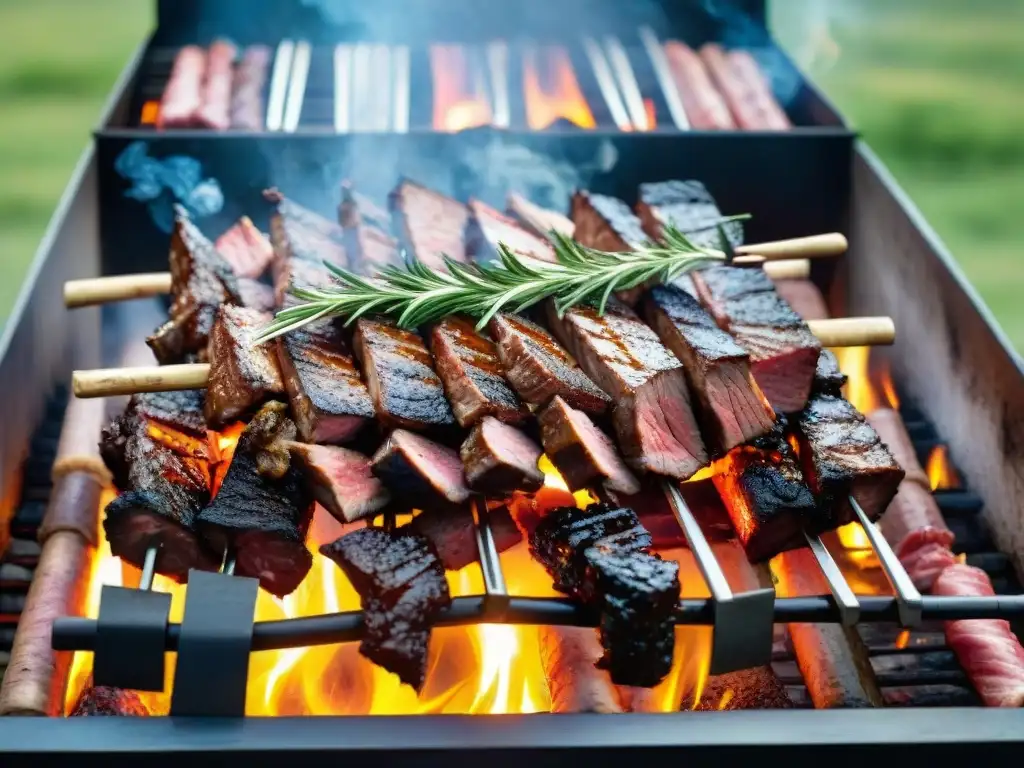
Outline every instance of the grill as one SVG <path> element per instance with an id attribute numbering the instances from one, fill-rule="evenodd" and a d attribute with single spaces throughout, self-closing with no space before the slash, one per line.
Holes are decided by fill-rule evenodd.
<path id="1" fill-rule="evenodd" d="M 1020 526 L 1024 368 L 930 229 L 874 156 L 764 32 L 763 2 L 648 4 L 616 17 L 567 3 L 554 10 L 537 3 L 530 21 L 481 15 L 460 2 L 441 3 L 412 32 L 384 11 L 332 13 L 329 3 L 306 3 L 288 12 L 274 0 L 209 3 L 158 3 L 159 27 L 130 64 L 58 210 L 0 348 L 0 387 L 10 410 L 0 449 L 3 489 L 0 579 L 0 663 L 32 632 L 54 649 L 29 672 L 47 692 L 33 719 L 0 718 L 0 740 L 16 755 L 56 761 L 77 752 L 121 763 L 171 763 L 184 755 L 236 752 L 261 765 L 298 753 L 369 763 L 381 757 L 405 763 L 582 759 L 605 765 L 642 750 L 645 758 L 684 755 L 700 764 L 764 753 L 799 764 L 828 759 L 898 761 L 935 755 L 997 759 L 1021 744 L 1024 724 L 1019 710 L 980 709 L 978 693 L 946 641 L 943 620 L 1004 617 L 1020 632 L 1022 620 Z M 896 343 L 863 359 L 863 381 L 899 412 L 963 560 L 987 572 L 998 597 L 946 598 L 919 594 L 881 533 L 869 524 L 810 540 L 804 567 L 825 585 L 821 595 L 784 596 L 700 515 L 688 489 L 667 488 L 667 508 L 678 527 L 685 583 L 703 582 L 706 597 L 685 596 L 674 613 L 678 631 L 706 656 L 708 677 L 686 678 L 680 714 L 589 714 L 527 714 L 526 696 L 504 716 L 251 717 L 254 686 L 287 703 L 288 666 L 272 684 L 254 674 L 263 659 L 351 645 L 365 630 L 358 610 L 248 615 L 253 581 L 232 577 L 230 565 L 176 592 L 186 611 L 168 624 L 160 592 L 97 586 L 111 564 L 93 520 L 83 528 L 55 515 L 58 484 L 49 478 L 69 401 L 66 386 L 74 369 L 120 366 L 166 312 L 160 300 L 147 300 L 65 312 L 58 297 L 68 278 L 165 270 L 169 205 L 184 202 L 212 238 L 245 213 L 267 232 L 260 192 L 273 185 L 316 211 L 333 211 L 343 179 L 380 200 L 403 174 L 463 200 L 471 196 L 499 205 L 510 188 L 562 211 L 576 186 L 634 201 L 639 183 L 664 179 L 701 178 L 725 211 L 752 211 L 748 239 L 758 242 L 836 230 L 849 235 L 850 252 L 838 263 L 814 262 L 812 275 L 836 316 L 889 315 L 899 331 Z M 155 128 L 151 119 L 180 46 L 224 37 L 271 50 L 259 127 L 245 129 Z M 766 63 L 793 128 L 786 131 L 706 131 L 693 128 L 664 64 L 667 40 L 751 48 Z M 594 626 L 596 617 L 571 600 L 533 594 L 516 583 L 520 561 L 500 553 L 482 503 L 473 509 L 479 578 L 440 619 L 437 627 L 500 628 L 487 639 L 497 647 L 522 626 Z M 90 650 L 96 684 L 156 691 L 165 683 L 165 653 L 174 652 L 172 718 L 61 718 L 69 686 L 81 685 Z M 550 85 L 564 64 L 594 121 L 531 119 L 528 81 Z M 114 583 L 151 587 L 153 573 L 125 567 Z M 276 714 L 317 714 L 308 701 L 278 705 Z M 478 106 L 465 122 L 449 109 L 468 97 Z M 357 684 L 341 664 L 317 672 Z M 460 89 L 446 110 L 442 93 L 453 81 Z M 593 19 L 566 32 L 565 18 Z M 529 684 L 507 672 L 506 687 Z"/>

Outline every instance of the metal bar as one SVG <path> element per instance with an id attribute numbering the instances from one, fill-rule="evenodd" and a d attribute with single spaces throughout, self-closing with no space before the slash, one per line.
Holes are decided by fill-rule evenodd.
<path id="1" fill-rule="evenodd" d="M 383 133 L 388 131 L 390 125 L 391 97 L 391 83 L 392 79 L 391 68 L 391 52 L 387 45 L 377 44 L 371 46 L 370 63 L 373 80 L 371 92 L 373 105 L 371 113 L 371 122 L 373 131 Z"/>
<path id="2" fill-rule="evenodd" d="M 398 133 L 407 133 L 409 129 L 410 99 L 410 48 L 406 46 L 396 46 L 392 51 L 392 60 L 394 76 L 393 85 L 394 103 L 392 108 L 393 130 Z"/>
<path id="3" fill-rule="evenodd" d="M 291 71 L 295 48 L 294 42 L 289 39 L 285 39 L 278 45 L 272 71 L 267 109 L 266 124 L 267 130 L 273 132 L 280 131 L 283 123 L 286 96 L 291 75 Z"/>
<path id="4" fill-rule="evenodd" d="M 840 610 L 840 623 L 845 626 L 853 626 L 859 621 L 860 613 L 860 603 L 842 574 L 838 566 L 830 553 L 819 538 L 806 533 L 805 537 L 809 547 L 814 555 Z"/>
<path id="5" fill-rule="evenodd" d="M 849 502 L 862 528 L 867 536 L 894 591 L 899 608 L 899 620 L 902 627 L 911 628 L 919 625 L 922 620 L 922 597 L 883 535 L 871 522 L 855 498 L 851 494 Z"/>
<path id="6" fill-rule="evenodd" d="M 311 44 L 307 41 L 300 41 L 295 48 L 282 126 L 285 132 L 292 133 L 297 129 L 300 121 L 310 66 L 311 60 Z"/>
<path id="7" fill-rule="evenodd" d="M 654 126 L 648 125 L 647 113 L 634 71 L 629 60 L 628 54 L 617 37 L 610 35 L 605 37 L 605 48 L 609 62 L 618 82 L 625 106 L 635 129 L 641 131 L 648 130 Z"/>
<path id="8" fill-rule="evenodd" d="M 610 67 L 598 43 L 592 38 L 588 36 L 583 38 L 583 46 L 587 57 L 590 62 L 599 86 L 614 121 L 620 130 L 630 131 L 632 126 L 625 108 L 622 102 Z"/>
<path id="9" fill-rule="evenodd" d="M 490 76 L 492 100 L 492 125 L 497 128 L 509 129 L 511 119 L 511 113 L 508 76 L 509 68 L 509 47 L 504 41 L 495 41 L 488 44 L 486 48 L 486 56 Z"/>
<path id="10" fill-rule="evenodd" d="M 691 124 L 680 96 L 663 47 L 653 30 L 649 27 L 645 26 L 640 28 L 639 35 L 648 55 L 674 123 L 679 130 L 691 130 Z"/>
<path id="11" fill-rule="evenodd" d="M 149 547 L 146 552 L 140 578 L 139 590 L 144 591 L 148 591 L 152 589 L 155 575 L 155 570 L 159 549 L 156 547 Z"/>
<path id="12" fill-rule="evenodd" d="M 334 125 L 336 133 L 346 133 L 351 130 L 350 121 L 350 111 L 353 46 L 345 44 L 338 44 L 334 50 Z"/>
<path id="13" fill-rule="evenodd" d="M 476 541 L 485 590 L 486 607 L 502 616 L 509 603 L 509 596 L 499 554 L 489 522 L 489 515 L 485 501 L 482 497 L 475 500 L 473 507 Z"/>

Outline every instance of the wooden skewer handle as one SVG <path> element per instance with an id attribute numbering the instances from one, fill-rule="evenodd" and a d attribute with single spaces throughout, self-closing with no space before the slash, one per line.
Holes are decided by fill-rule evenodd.
<path id="1" fill-rule="evenodd" d="M 763 266 L 764 271 L 771 280 L 789 279 L 805 279 L 809 278 L 811 270 L 810 261 L 806 259 L 794 259 L 790 260 L 785 260 L 764 262 Z"/>
<path id="2" fill-rule="evenodd" d="M 835 319 L 813 320 L 808 322 L 809 328 L 825 347 L 845 347 L 891 345 L 895 342 L 896 329 L 892 318 L 884 316 L 874 317 L 840 318 Z"/>
<path id="3" fill-rule="evenodd" d="M 202 363 L 130 368 L 85 370 L 74 372 L 72 380 L 73 391 L 76 396 L 82 398 L 104 397 L 145 392 L 173 391 L 206 388 L 209 377 L 210 365 Z"/>
<path id="4" fill-rule="evenodd" d="M 743 257 L 736 259 L 737 263 L 751 262 L 762 259 L 768 260 L 833 257 L 844 254 L 848 248 L 848 242 L 845 236 L 840 233 L 829 233 L 805 237 L 739 246 L 735 250 L 737 255 Z"/>
<path id="5" fill-rule="evenodd" d="M 75 308 L 131 299 L 152 297 L 169 293 L 171 288 L 171 275 L 168 271 L 160 273 L 147 273 L 73 280 L 65 283 L 64 290 L 64 300 L 67 308 Z"/>

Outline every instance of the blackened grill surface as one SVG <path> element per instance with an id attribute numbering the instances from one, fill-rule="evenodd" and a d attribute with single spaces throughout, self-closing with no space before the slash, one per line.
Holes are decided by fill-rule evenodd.
<path id="1" fill-rule="evenodd" d="M 743 243 L 744 235 L 742 224 L 737 221 L 722 222 L 722 214 L 713 198 L 700 181 L 673 181 L 640 184 L 637 210 L 646 233 L 655 241 L 663 241 L 664 227 L 671 226 L 684 234 L 698 247 L 721 249 L 722 245 L 719 230 L 720 225 L 731 247 L 737 247 Z"/>
<path id="2" fill-rule="evenodd" d="M 469 216 L 468 208 L 458 201 L 405 179 L 390 195 L 389 203 L 401 241 L 411 256 L 433 269 L 444 270 L 443 255 L 463 264 L 468 261 L 464 235 Z"/>

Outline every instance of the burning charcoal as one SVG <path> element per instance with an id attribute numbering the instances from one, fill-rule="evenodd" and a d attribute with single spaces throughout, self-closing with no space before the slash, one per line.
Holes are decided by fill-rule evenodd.
<path id="1" fill-rule="evenodd" d="M 847 376 L 841 371 L 837 358 L 831 350 L 823 349 L 819 356 L 814 377 L 813 390 L 815 394 L 833 395 L 837 397 L 841 396 L 841 390 L 847 381 Z"/>
<path id="2" fill-rule="evenodd" d="M 295 426 L 287 417 L 285 404 L 272 402 L 262 408 L 244 430 L 236 447 L 233 459 L 214 501 L 198 514 L 197 526 L 208 545 L 214 552 L 230 552 L 236 559 L 235 574 L 257 578 L 268 593 L 281 597 L 294 591 L 311 568 L 312 558 L 304 543 L 313 505 L 297 468 L 282 465 L 279 454 L 295 436 Z"/>
<path id="3" fill-rule="evenodd" d="M 360 653 L 371 661 L 398 675 L 402 681 L 419 691 L 425 680 L 430 627 L 440 612 L 452 603 L 441 563 L 428 538 L 405 531 L 390 532 L 365 527 L 320 548 L 321 553 L 334 561 L 341 568 L 362 600 L 366 633 L 360 645 Z"/>
<path id="4" fill-rule="evenodd" d="M 468 254 L 476 262 L 487 262 L 499 259 L 498 248 L 499 243 L 505 244 L 513 253 L 548 262 L 555 262 L 556 258 L 553 246 L 547 237 L 535 235 L 505 215 L 478 200 L 471 200 L 468 207 L 471 215 L 466 232 L 466 246 Z"/>
<path id="5" fill-rule="evenodd" d="M 149 710 L 134 691 L 105 686 L 89 686 L 83 690 L 69 716 L 74 717 L 103 716 L 132 716 L 145 717 L 151 714 Z"/>
<path id="6" fill-rule="evenodd" d="M 370 275 L 387 265 L 399 265 L 402 260 L 397 240 L 389 234 L 391 230 L 391 217 L 387 211 L 377 206 L 366 197 L 355 192 L 348 182 L 342 185 L 342 201 L 339 207 L 339 219 L 344 230 L 346 248 L 350 256 L 351 268 L 363 274 Z"/>
<path id="7" fill-rule="evenodd" d="M 259 311 L 242 307 L 222 306 L 219 311 L 210 339 L 210 372 L 205 405 L 206 416 L 211 426 L 218 428 L 237 420 L 251 412 L 264 402 L 284 395 L 284 384 L 273 346 L 267 344 L 257 345 L 255 339 L 271 320 L 270 316 Z"/>
<path id="8" fill-rule="evenodd" d="M 463 467 L 459 455 L 453 450 L 407 430 L 398 429 L 392 432 L 374 455 L 372 461 L 372 471 L 392 493 L 418 508 L 431 505 L 461 504 L 469 498 L 469 493 L 463 473 Z"/>
<path id="9" fill-rule="evenodd" d="M 685 696 L 680 711 L 687 711 L 695 709 L 699 711 L 723 711 L 777 709 L 790 709 L 795 707 L 789 696 L 785 687 L 769 666 L 763 666 L 709 677 L 703 688 L 696 688 Z M 700 698 L 694 701 L 695 696 Z"/>
<path id="10" fill-rule="evenodd" d="M 539 406 L 547 405 L 555 396 L 559 396 L 571 407 L 595 415 L 604 413 L 611 399 L 592 382 L 572 358 L 545 329 L 518 315 L 498 314 L 489 322 L 489 330 L 496 343 L 498 355 L 505 370 L 505 376 L 524 402 Z"/>
<path id="11" fill-rule="evenodd" d="M 469 218 L 469 209 L 458 201 L 410 181 L 404 179 L 389 197 L 389 204 L 404 247 L 411 256 L 432 269 L 444 270 L 443 255 L 463 264 L 468 261 L 464 239 L 464 231 Z"/>
<path id="12" fill-rule="evenodd" d="M 430 539 L 437 551 L 446 570 L 457 571 L 478 560 L 477 536 L 473 515 L 468 505 L 421 513 L 403 528 L 420 534 Z M 498 553 L 504 552 L 520 542 L 523 538 L 505 508 L 498 508 L 488 513 L 488 519 Z"/>
<path id="13" fill-rule="evenodd" d="M 663 242 L 663 229 L 668 225 L 680 231 L 698 247 L 719 249 L 723 246 L 720 241 L 719 225 L 723 230 L 730 245 L 736 247 L 742 245 L 744 237 L 742 223 L 737 221 L 724 222 L 722 214 L 713 198 L 700 181 L 667 181 L 640 185 L 637 210 L 645 232 L 655 241 Z"/>
<path id="14" fill-rule="evenodd" d="M 379 479 L 372 475 L 370 459 L 364 455 L 344 448 L 329 446 L 298 443 L 291 443 L 289 447 L 293 458 L 299 461 L 308 487 L 315 498 L 322 505 L 340 522 L 347 523 L 373 515 L 386 507 L 390 501 L 390 495 Z"/>
<path id="15" fill-rule="evenodd" d="M 625 252 L 635 250 L 645 244 L 648 238 L 641 226 L 640 221 L 624 202 L 616 198 L 578 190 L 573 196 L 571 203 L 571 217 L 575 227 L 574 238 L 582 245 L 600 250 L 612 252 Z"/>
<path id="16" fill-rule="evenodd" d="M 473 429 L 461 447 L 460 454 L 468 485 L 475 491 L 493 496 L 500 497 L 517 490 L 527 492 L 538 490 L 543 483 L 543 474 L 536 465 L 542 453 L 540 448 L 520 430 L 503 423 L 487 415 Z"/>
<path id="17" fill-rule="evenodd" d="M 215 243 L 215 248 L 225 259 L 239 278 L 257 278 L 264 274 L 273 259 L 273 248 L 268 238 L 258 230 L 248 216 L 243 216 L 240 220 L 220 236 Z"/>
<path id="18" fill-rule="evenodd" d="M 510 193 L 507 200 L 507 212 L 537 237 L 548 238 L 553 231 L 570 238 L 574 236 L 575 227 L 571 220 L 563 214 L 537 206 L 521 195 Z"/>

